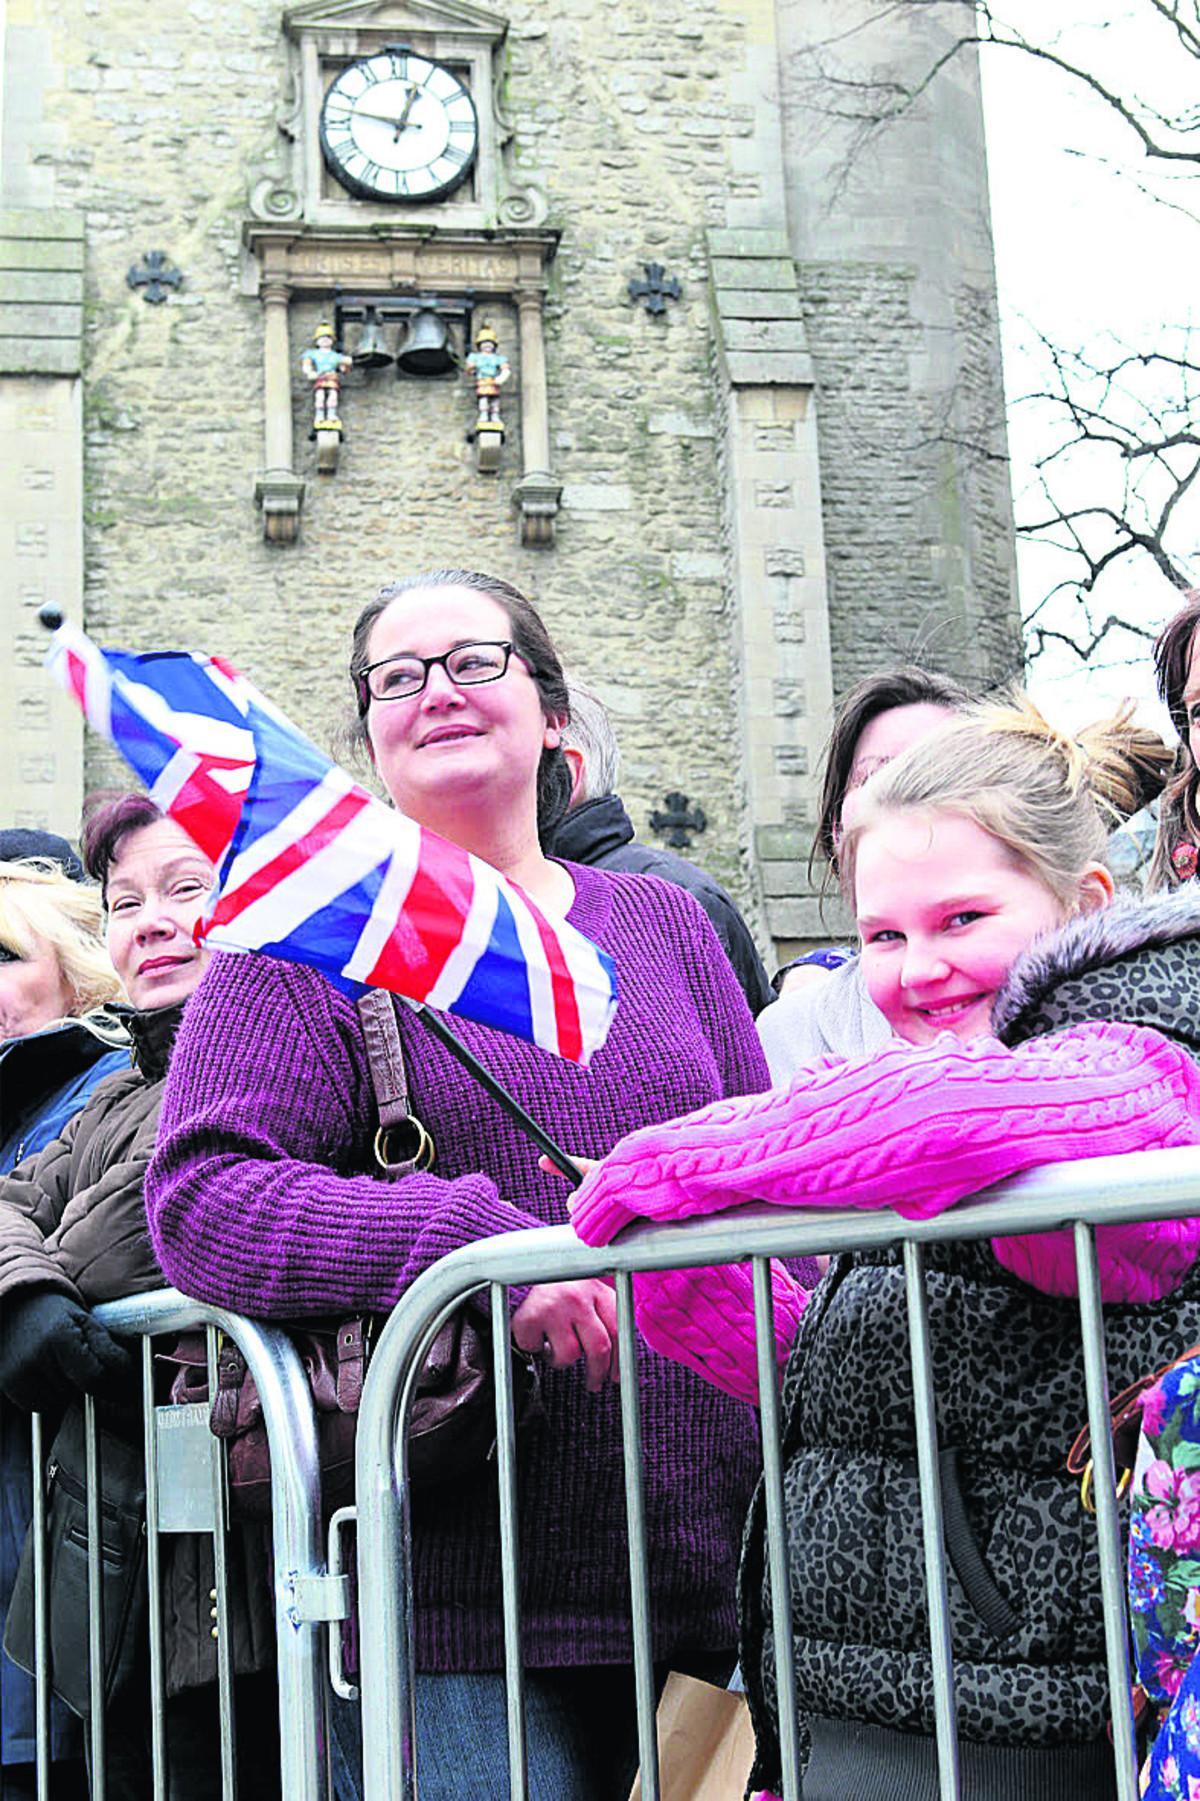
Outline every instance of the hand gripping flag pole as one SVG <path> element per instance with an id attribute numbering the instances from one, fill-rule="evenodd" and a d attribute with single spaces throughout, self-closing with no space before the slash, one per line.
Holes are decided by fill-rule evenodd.
<path id="1" fill-rule="evenodd" d="M 582 1179 L 572 1161 L 478 1061 L 440 1016 L 444 1010 L 514 1035 L 584 1065 L 603 1043 L 616 1007 L 616 974 L 611 958 L 564 921 L 549 920 L 528 896 L 481 860 L 383 804 L 326 757 L 224 659 L 183 652 L 128 653 L 103 650 L 50 606 L 38 615 L 54 636 L 47 665 L 77 701 L 89 724 L 120 751 L 164 813 L 181 825 L 217 866 L 217 882 L 195 931 L 197 940 L 222 949 L 262 952 L 312 966 L 351 995 L 376 986 L 395 992 L 570 1180 Z"/>

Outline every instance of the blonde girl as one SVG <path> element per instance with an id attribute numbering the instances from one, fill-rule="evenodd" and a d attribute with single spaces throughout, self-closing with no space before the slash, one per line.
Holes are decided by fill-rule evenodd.
<path id="1" fill-rule="evenodd" d="M 1200 894 L 1115 904 L 1103 853 L 1110 805 L 1123 805 L 1131 779 L 1125 716 L 1074 739 L 1051 728 L 1023 695 L 976 709 L 907 752 L 866 784 L 842 850 L 843 877 L 859 923 L 866 986 L 896 1037 L 871 1059 L 824 1063 L 769 1094 L 721 1104 L 630 1136 L 584 1182 L 572 1218 L 582 1238 L 601 1244 L 633 1217 L 675 1219 L 753 1202 L 885 1208 L 924 1218 L 1008 1174 L 1047 1162 L 1200 1141 Z M 1085 1389 L 1070 1236 L 1065 1233 L 930 1247 L 927 1278 L 946 1517 L 952 1517 L 950 1599 L 964 1786 L 975 1801 L 1114 1793 L 1094 1528 L 1064 1467 Z M 809 1739 L 804 1801 L 880 1793 L 896 1801 L 938 1792 L 903 1275 L 898 1247 L 836 1257 L 811 1301 L 777 1272 L 779 1334 L 791 1343 L 784 1393 L 787 1515 L 798 1711 Z M 1110 1378 L 1115 1388 L 1178 1354 L 1197 1335 L 1199 1221 L 1100 1228 Z M 641 1279 L 638 1320 L 649 1342 L 751 1400 L 756 1393 L 744 1271 L 692 1271 Z M 741 1579 L 741 1652 L 759 1748 L 755 1782 L 779 1786 L 778 1734 L 761 1493 L 752 1506 Z"/>

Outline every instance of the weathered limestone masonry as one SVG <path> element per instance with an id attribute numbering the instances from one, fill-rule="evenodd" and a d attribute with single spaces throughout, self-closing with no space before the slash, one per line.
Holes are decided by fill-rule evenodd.
<path id="1" fill-rule="evenodd" d="M 867 0 L 779 0 L 788 225 L 816 382 L 835 692 L 889 661 L 912 659 L 986 684 L 1019 672 L 1018 619 L 985 152 L 975 58 L 960 56 L 948 64 L 911 110 L 884 130 L 861 134 L 842 116 L 871 106 L 869 83 L 916 87 L 931 72 L 958 31 L 972 29 L 973 8 L 903 6 L 882 12 Z M 854 85 L 832 89 L 831 77 Z"/>
<path id="2" fill-rule="evenodd" d="M 64 469 L 46 523 L 48 557 L 66 561 L 48 584 L 102 641 L 133 647 L 183 643 L 222 650 L 323 742 L 345 704 L 344 656 L 352 615 L 389 574 L 452 562 L 493 569 L 535 595 L 568 657 L 611 704 L 624 748 L 626 797 L 641 830 L 670 789 L 703 806 L 710 824 L 692 852 L 740 897 L 767 953 L 822 932 L 805 874 L 817 762 L 835 686 L 904 649 L 999 672 L 1015 641 L 1004 471 L 961 450 L 962 437 L 999 417 L 989 263 L 975 241 L 958 269 L 967 202 L 985 232 L 986 195 L 974 74 L 959 78 L 952 119 L 933 114 L 921 128 L 938 153 L 919 196 L 910 179 L 908 138 L 871 183 L 888 228 L 871 239 L 869 197 L 857 195 L 849 226 L 817 205 L 829 172 L 802 142 L 809 102 L 793 93 L 796 47 L 824 10 L 803 0 L 521 0 L 501 20 L 464 0 L 328 0 L 329 20 L 390 33 L 497 29 L 505 179 L 545 195 L 540 232 L 559 235 L 542 308 L 551 474 L 562 495 L 551 548 L 523 545 L 513 495 L 524 465 L 519 308 L 502 296 L 485 309 L 514 368 L 501 405 L 508 430 L 499 477 L 479 475 L 464 435 L 475 413 L 470 384 L 350 375 L 342 392 L 346 436 L 336 477 L 317 477 L 299 356 L 333 293 L 267 290 L 248 195 L 272 157 L 284 168 L 297 130 L 293 48 L 276 0 L 10 0 L 5 48 L 5 136 L 0 204 L 42 214 L 22 241 L 74 243 L 84 270 L 83 377 L 52 402 L 43 364 L 7 360 L 0 371 L 0 407 L 23 414 L 33 380 L 67 458 L 82 421 L 82 507 Z M 75 828 L 79 786 L 123 777 L 94 741 L 84 751 L 35 702 L 33 587 L 10 582 L 6 557 L 0 608 L 5 716 L 19 718 L 19 760 L 0 760 L 0 814 Z M 293 466 L 303 497 L 295 543 L 268 543 L 255 494 L 264 472 L 264 331 L 289 363 Z M 11 287 L 17 264 L 0 259 L 17 340 L 37 338 L 52 294 Z M 149 305 L 125 276 L 157 249 L 183 274 L 162 305 Z M 630 299 L 627 284 L 655 261 L 683 287 L 658 318 Z M 5 488 L 32 512 L 45 490 L 5 469 Z M 304 228 L 272 225 L 279 256 Z M 943 129 L 965 136 L 967 150 L 939 144 Z M 938 238 L 943 186 L 955 204 Z M 51 467 L 22 448 L 22 468 Z M 54 274 L 80 265 L 31 262 Z"/>
<path id="3" fill-rule="evenodd" d="M 44 208 L 0 208 L 0 711 L 5 755 L 0 761 L 0 811 L 5 823 L 37 827 L 52 819 L 77 822 L 83 793 L 82 720 L 67 696 L 50 688 L 41 670 L 45 638 L 35 619 L 39 608 L 52 598 L 78 618 L 83 586 L 82 492 L 83 488 L 81 347 L 83 310 L 84 223 L 82 213 Z"/>

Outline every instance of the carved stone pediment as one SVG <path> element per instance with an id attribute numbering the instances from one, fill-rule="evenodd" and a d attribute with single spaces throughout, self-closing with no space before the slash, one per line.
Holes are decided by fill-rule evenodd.
<path id="1" fill-rule="evenodd" d="M 359 0 L 315 0 L 311 3 L 287 7 L 282 15 L 286 34 L 296 40 L 307 34 L 378 34 L 380 41 L 406 41 L 410 37 L 438 34 L 480 39 L 497 44 L 507 33 L 508 21 L 503 15 L 461 0 L 376 0 L 375 5 Z"/>

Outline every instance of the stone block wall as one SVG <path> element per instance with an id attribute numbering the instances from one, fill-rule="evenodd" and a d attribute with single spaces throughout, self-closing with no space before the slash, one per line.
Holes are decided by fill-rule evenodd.
<path id="1" fill-rule="evenodd" d="M 926 329 L 914 310 L 915 272 L 889 264 L 799 263 L 797 277 L 818 393 L 824 511 L 835 690 L 839 693 L 887 663 L 914 662 L 986 685 L 1021 672 L 1012 567 L 1011 503 L 994 344 L 994 297 L 963 288 L 954 298 L 962 321 L 963 364 L 953 393 L 920 381 Z"/>
<path id="2" fill-rule="evenodd" d="M 973 29 L 971 2 L 880 9 L 867 0 L 779 0 L 789 230 L 817 387 L 835 692 L 896 659 L 920 661 L 984 685 L 1019 672 L 1020 638 L 1012 542 L 1011 502 L 978 64 L 973 51 L 950 55 L 956 35 Z M 907 90 L 913 99 L 884 125 L 868 123 Z"/>
<path id="3" fill-rule="evenodd" d="M 693 852 L 735 891 L 747 892 L 739 843 L 736 725 L 722 559 L 703 229 L 723 220 L 731 150 L 754 126 L 730 85 L 743 60 L 745 18 L 716 0 L 605 8 L 594 1 L 514 10 L 507 45 L 506 102 L 517 129 L 511 153 L 521 173 L 545 187 L 562 240 L 546 310 L 551 443 L 564 501 L 553 551 L 522 550 L 509 494 L 521 463 L 517 368 L 503 400 L 510 429 L 500 481 L 477 475 L 463 436 L 474 411 L 468 384 L 351 379 L 345 393 L 346 441 L 337 477 L 318 479 L 307 435 L 307 384 L 294 372 L 297 467 L 308 483 L 299 544 L 287 550 L 266 545 L 252 494 L 263 442 L 261 304 L 245 294 L 242 238 L 247 176 L 272 140 L 287 59 L 278 6 L 263 0 L 170 0 L 150 12 L 128 0 L 38 0 L 41 111 L 57 128 L 36 150 L 59 203 L 86 210 L 85 443 L 86 620 L 100 639 L 133 647 L 172 643 L 220 648 L 323 742 L 341 714 L 348 628 L 356 610 L 389 575 L 444 563 L 492 568 L 536 595 L 566 655 L 612 704 L 622 739 L 627 797 L 640 828 L 670 788 L 702 803 L 710 825 Z M 125 285 L 127 270 L 152 248 L 166 251 L 185 279 L 158 308 Z M 626 285 L 653 259 L 683 283 L 683 298 L 657 320 L 630 302 Z M 295 362 L 319 308 L 293 307 Z M 118 773 L 103 750 L 88 745 L 89 784 Z M 515 318 L 488 308 L 516 365 Z"/>

